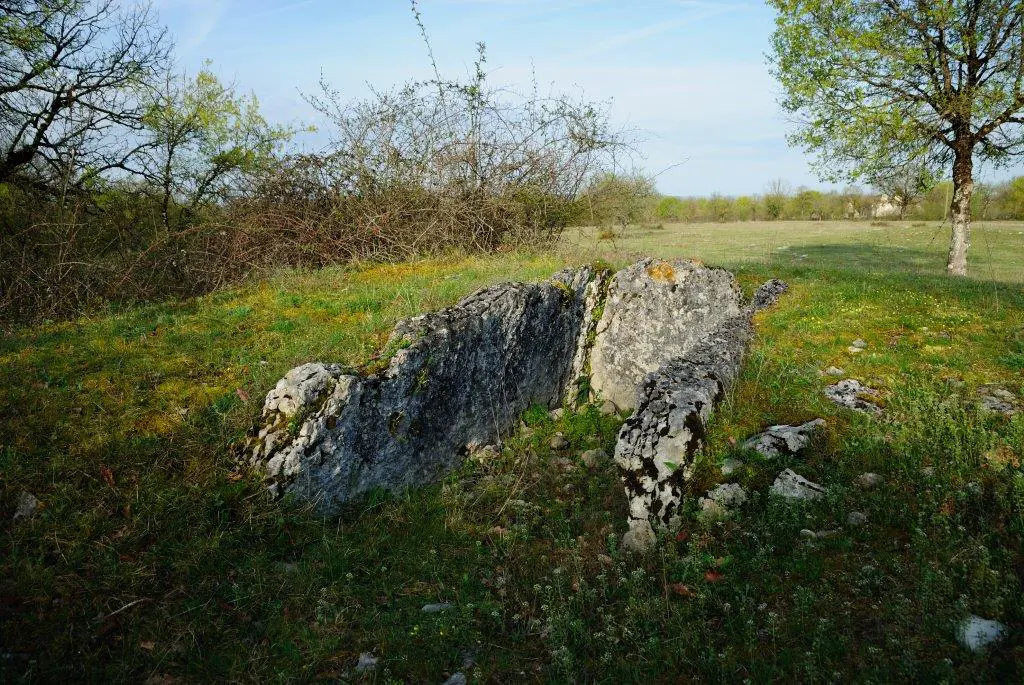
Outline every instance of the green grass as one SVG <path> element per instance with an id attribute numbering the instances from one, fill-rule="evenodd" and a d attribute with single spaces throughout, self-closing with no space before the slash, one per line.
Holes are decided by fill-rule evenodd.
<path id="1" fill-rule="evenodd" d="M 937 222 L 893 221 L 880 222 L 855 221 L 801 222 L 797 221 L 687 224 L 667 224 L 664 228 L 634 227 L 612 241 L 599 239 L 599 232 L 592 228 L 572 229 L 566 233 L 565 243 L 579 251 L 627 259 L 633 253 L 691 257 L 734 268 L 755 263 L 800 267 L 853 269 L 879 275 L 891 273 L 929 275 L 943 275 L 950 228 Z M 1002 222 L 974 222 L 970 266 L 974 278 L 1024 285 L 1024 223 Z"/>
<path id="2" fill-rule="evenodd" d="M 944 235 L 929 243 L 934 228 L 784 223 L 686 226 L 635 232 L 612 246 L 575 234 L 555 256 L 505 255 L 291 275 L 182 303 L 151 306 L 120 315 L 19 330 L 0 340 L 0 478 L 6 522 L 20 489 L 35 493 L 46 505 L 31 522 L 8 527 L 0 554 L 0 680 L 304 681 L 350 679 L 359 652 L 372 651 L 382 660 L 373 680 L 440 682 L 472 655 L 471 679 L 482 681 L 697 680 L 1020 681 L 1024 659 L 1024 416 L 1008 420 L 979 414 L 969 399 L 974 386 L 997 381 L 1024 396 L 1024 227 L 1007 224 L 986 226 L 973 247 L 975 278 L 959 282 L 942 277 Z M 398 497 L 374 496 L 334 520 L 318 520 L 297 504 L 271 503 L 257 478 L 233 472 L 229 449 L 258 413 L 262 394 L 290 367 L 313 358 L 359 365 L 371 361 L 398 318 L 447 304 L 481 285 L 507 279 L 531 279 L 598 256 L 621 265 L 635 252 L 691 256 L 735 269 L 747 291 L 770 276 L 783 277 L 793 286 L 777 308 L 759 315 L 757 339 L 740 383 L 718 413 L 692 488 L 695 496 L 721 480 L 717 464 L 738 452 L 733 443 L 770 424 L 825 416 L 830 426 L 805 457 L 776 463 L 753 460 L 735 477 L 755 495 L 736 519 L 705 524 L 690 510 L 682 533 L 642 560 L 619 552 L 626 503 L 612 465 L 587 472 L 579 453 L 600 444 L 611 454 L 618 422 L 589 409 L 554 422 L 542 411 L 527 412 L 532 434 L 509 440 L 499 459 L 469 463 L 443 483 Z M 838 410 L 824 401 L 818 370 L 834 364 L 886 393 L 886 419 L 875 420 Z M 986 655 L 969 654 L 954 642 L 954 623 L 972 612 L 1009 624 L 1011 637 Z M 823 502 L 793 507 L 764 496 L 773 477 L 786 466 L 831 488 Z M 885 484 L 867 493 L 852 486 L 852 478 L 867 469 L 885 475 Z M 838 536 L 809 544 L 798 535 L 801 528 L 841 530 Z M 563 431 L 573 448 L 552 455 L 549 436 Z M 419 607 L 436 602 L 454 603 L 452 611 L 428 616 Z M 868 352 L 853 357 L 845 349 L 858 336 L 869 342 Z M 869 514 L 863 528 L 844 525 L 852 509 Z"/>

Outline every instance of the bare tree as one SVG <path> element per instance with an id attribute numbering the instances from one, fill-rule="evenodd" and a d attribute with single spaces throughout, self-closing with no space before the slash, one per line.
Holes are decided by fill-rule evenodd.
<path id="1" fill-rule="evenodd" d="M 166 67 L 171 46 L 164 29 L 159 26 L 150 7 L 109 0 L 0 0 L 0 183 L 29 168 L 47 178 L 72 178 L 79 184 L 113 169 L 130 170 L 131 157 L 147 142 L 137 134 L 142 128 L 143 106 L 139 97 L 141 89 Z"/>
<path id="2" fill-rule="evenodd" d="M 371 227 L 378 246 L 391 239 L 404 250 L 449 247 L 490 250 L 506 243 L 513 234 L 528 241 L 551 236 L 567 223 L 573 203 L 596 174 L 607 169 L 616 151 L 624 147 L 623 134 L 610 126 L 606 107 L 557 94 L 547 95 L 490 87 L 486 82 L 484 45 L 480 44 L 472 75 L 466 83 L 441 79 L 411 83 L 393 92 L 378 92 L 364 101 L 348 102 L 326 82 L 308 100 L 330 124 L 334 139 L 316 175 L 329 179 L 339 200 L 333 214 L 346 213 L 349 226 Z"/>

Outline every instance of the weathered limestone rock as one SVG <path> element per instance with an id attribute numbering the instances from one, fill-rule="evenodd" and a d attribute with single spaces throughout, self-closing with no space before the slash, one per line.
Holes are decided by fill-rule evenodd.
<path id="1" fill-rule="evenodd" d="M 743 306 L 742 294 L 732 274 L 725 270 L 706 268 L 685 260 L 666 261 L 646 259 L 617 273 L 611 281 L 591 353 L 591 387 L 604 398 L 610 400 L 622 410 L 635 407 L 636 389 L 648 374 L 656 371 L 668 360 L 683 356 L 726 321 L 741 314 Z"/>
<path id="2" fill-rule="evenodd" d="M 1001 623 L 997 621 L 983 618 L 972 614 L 958 625 L 957 638 L 964 647 L 975 652 L 981 651 L 990 645 L 1002 640 L 1005 635 L 1006 627 Z"/>
<path id="3" fill-rule="evenodd" d="M 635 537 L 640 540 L 650 540 L 645 528 L 651 524 L 671 528 L 678 526 L 680 507 L 686 482 L 692 475 L 696 453 L 704 444 L 706 423 L 716 403 L 738 375 L 747 344 L 752 336 L 752 326 L 747 316 L 737 316 L 729 320 L 695 346 L 686 357 L 673 359 L 643 381 L 636 393 L 636 411 L 625 423 L 620 431 L 615 453 L 629 501 L 629 525 L 641 530 Z"/>
<path id="4" fill-rule="evenodd" d="M 772 493 L 787 499 L 812 500 L 818 499 L 824 495 L 826 491 L 824 487 L 812 482 L 790 470 L 786 469 L 776 479 L 771 488 Z"/>
<path id="5" fill-rule="evenodd" d="M 771 279 L 758 288 L 753 297 L 750 306 L 755 311 L 762 310 L 775 305 L 778 301 L 779 297 L 788 290 L 788 284 L 778 279 Z"/>
<path id="6" fill-rule="evenodd" d="M 607 297 L 608 286 L 612 278 L 611 272 L 603 270 L 594 274 L 585 289 L 584 300 L 583 329 L 578 337 L 576 347 L 571 366 L 569 385 L 566 389 L 566 403 L 574 409 L 591 399 L 591 366 L 592 350 L 601 316 Z"/>
<path id="7" fill-rule="evenodd" d="M 534 403 L 546 406 L 561 404 L 572 372 L 571 365 L 585 327 L 585 293 L 594 275 L 591 269 L 561 272 L 550 281 L 537 284 L 502 284 L 473 293 L 451 308 L 405 320 L 396 327 L 385 349 L 395 351 L 385 370 L 366 376 L 348 373 L 338 365 L 307 364 L 290 371 L 266 397 L 260 428 L 254 429 L 246 448 L 245 458 L 275 481 L 274 490 L 315 503 L 320 513 L 331 513 L 346 501 L 380 487 L 394 491 L 435 481 L 456 466 L 470 449 L 492 443 L 516 425 L 522 412 Z"/>
<path id="8" fill-rule="evenodd" d="M 881 396 L 878 391 L 863 385 L 855 379 L 848 379 L 827 387 L 824 392 L 828 399 L 841 406 L 865 413 L 878 414 L 882 411 L 880 407 L 872 401 Z"/>
<path id="9" fill-rule="evenodd" d="M 857 511 L 851 511 L 847 518 L 847 523 L 852 526 L 860 526 L 866 524 L 868 520 L 868 517 L 865 513 Z"/>
<path id="10" fill-rule="evenodd" d="M 450 603 L 433 603 L 429 604 L 425 604 L 421 609 L 422 612 L 430 614 L 437 613 L 442 613 L 454 608 L 454 605 Z"/>
<path id="11" fill-rule="evenodd" d="M 747 440 L 742 446 L 746 449 L 755 450 L 768 459 L 789 455 L 795 455 L 810 445 L 813 433 L 825 424 L 824 419 L 817 419 L 800 425 L 778 425 L 769 427 L 766 431 Z"/>
<path id="12" fill-rule="evenodd" d="M 596 449 L 588 450 L 581 455 L 581 459 L 584 465 L 590 469 L 594 469 L 608 461 L 609 457 L 607 453 L 602 449 L 598 448 Z"/>
<path id="13" fill-rule="evenodd" d="M 737 459 L 730 458 L 726 458 L 721 465 L 721 472 L 723 476 L 729 476 L 735 473 L 744 467 L 744 462 Z"/>
<path id="14" fill-rule="evenodd" d="M 564 272 L 541 284 L 505 284 L 479 291 L 448 309 L 406 320 L 397 326 L 385 349 L 392 354 L 385 369 L 367 376 L 333 364 L 309 363 L 290 371 L 267 396 L 260 425 L 251 434 L 242 456 L 269 476 L 272 491 L 313 503 L 322 514 L 334 513 L 343 503 L 378 488 L 395 491 L 435 481 L 456 466 L 467 453 L 481 453 L 518 424 L 521 413 L 531 405 L 572 406 L 596 389 L 605 413 L 638 407 L 620 434 L 615 454 L 630 500 L 630 530 L 623 542 L 627 548 L 642 549 L 654 542 L 656 529 L 676 522 L 685 479 L 689 478 L 712 408 L 738 374 L 752 332 L 752 312 L 774 302 L 786 285 L 776 280 L 763 285 L 746 308 L 732 274 L 685 261 L 666 262 L 647 259 L 613 276 L 587 269 Z M 556 435 L 550 447 L 562 451 L 570 445 L 563 435 Z"/>
<path id="15" fill-rule="evenodd" d="M 21 491 L 16 502 L 16 508 L 13 519 L 16 524 L 29 519 L 35 515 L 39 507 L 39 500 L 33 495 L 25 491 Z"/>
<path id="16" fill-rule="evenodd" d="M 870 472 L 866 472 L 861 474 L 854 479 L 855 484 L 862 489 L 867 490 L 873 489 L 884 482 L 884 478 L 879 474 Z"/>
<path id="17" fill-rule="evenodd" d="M 670 277 L 677 280 L 684 301 L 667 307 L 656 316 L 676 318 L 686 302 L 697 312 L 712 299 L 718 311 L 708 315 L 711 328 L 695 341 L 682 340 L 683 351 L 646 376 L 635 392 L 635 412 L 621 428 L 615 454 L 629 503 L 629 530 L 623 544 L 643 552 L 656 540 L 655 529 L 678 527 L 686 482 L 692 475 L 696 454 L 703 446 L 707 422 L 716 404 L 738 376 L 753 330 L 750 318 L 754 312 L 775 302 L 786 287 L 781 281 L 770 281 L 759 288 L 749 306 L 743 307 L 734 281 L 718 273 L 701 273 L 700 268 L 685 262 L 677 272 L 677 264 L 641 262 L 621 281 L 622 271 L 613 281 L 609 291 L 609 303 L 618 286 L 627 295 L 647 288 L 656 303 L 673 297 L 649 282 Z M 632 346 L 631 335 L 621 330 L 611 337 Z M 640 345 L 637 354 L 640 359 L 652 352 Z M 635 367 L 618 364 L 623 373 L 635 372 Z M 738 314 L 720 319 L 717 314 L 739 310 Z M 639 309 L 639 305 L 627 302 L 621 309 Z M 675 351 L 674 342 L 665 344 L 664 351 Z M 640 266 L 648 276 L 647 283 L 637 271 Z M 609 318 L 607 304 L 602 321 Z M 725 508 L 712 499 L 715 508 Z"/>
<path id="18" fill-rule="evenodd" d="M 379 662 L 379 658 L 368 652 L 360 653 L 355 669 L 357 673 L 368 673 L 375 670 Z"/>
<path id="19" fill-rule="evenodd" d="M 733 510 L 743 505 L 747 500 L 747 494 L 739 484 L 731 483 L 722 484 L 707 492 L 706 497 L 699 498 L 698 503 L 705 518 L 717 519 L 726 517 Z"/>
<path id="20" fill-rule="evenodd" d="M 1017 397 L 1011 392 L 1005 388 L 994 384 L 988 384 L 978 388 L 975 395 L 981 408 L 985 411 L 989 412 L 1002 414 L 1008 418 L 1012 416 L 1018 412 L 1017 401 Z"/>

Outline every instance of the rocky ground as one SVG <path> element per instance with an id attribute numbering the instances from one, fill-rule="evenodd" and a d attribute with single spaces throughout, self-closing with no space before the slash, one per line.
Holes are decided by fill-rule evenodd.
<path id="1" fill-rule="evenodd" d="M 14 333 L 0 340 L 0 505 L 7 524 L 0 560 L 0 671 L 4 680 L 90 680 L 146 682 L 341 680 L 483 681 L 700 680 L 1018 681 L 1024 661 L 1024 472 L 1024 418 L 1021 414 L 1024 296 L 1019 287 L 986 280 L 952 281 L 876 260 L 876 269 L 851 268 L 823 246 L 817 263 L 732 264 L 747 295 L 772 276 L 792 286 L 776 307 L 755 317 L 756 334 L 742 374 L 712 419 L 686 491 L 679 528 L 639 556 L 622 548 L 628 509 L 613 455 L 624 416 L 608 404 L 526 409 L 522 429 L 499 445 L 484 446 L 442 483 L 398 497 L 375 491 L 327 521 L 300 504 L 269 498 L 262 478 L 235 467 L 229 447 L 244 437 L 267 389 L 289 369 L 314 357 L 354 365 L 370 363 L 398 319 L 446 305 L 489 282 L 546 277 L 563 265 L 557 260 L 503 257 L 302 275 L 193 301 Z"/>

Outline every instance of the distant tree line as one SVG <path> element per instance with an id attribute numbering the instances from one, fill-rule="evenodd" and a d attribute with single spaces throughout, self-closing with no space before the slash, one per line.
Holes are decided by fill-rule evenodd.
<path id="1" fill-rule="evenodd" d="M 619 229 L 632 225 L 667 223 L 698 223 L 794 220 L 887 220 L 948 221 L 953 188 L 949 180 L 909 181 L 905 178 L 878 179 L 879 187 L 874 189 L 852 187 L 837 191 L 822 191 L 805 188 L 794 188 L 782 179 L 771 182 L 763 193 L 737 196 L 717 193 L 705 196 L 673 196 L 658 193 L 652 180 L 640 175 L 619 175 L 609 174 L 595 178 L 581 198 L 577 223 Z M 983 220 L 1024 220 L 1024 176 L 1002 182 L 976 184 L 971 201 L 972 217 Z"/>
<path id="2" fill-rule="evenodd" d="M 209 63 L 192 75 L 175 67 L 171 40 L 147 4 L 114 0 L 0 0 L 0 323 L 66 316 L 103 306 L 199 294 L 268 269 L 399 259 L 451 250 L 494 250 L 552 240 L 578 216 L 583 190 L 616 166 L 616 156 L 627 148 L 625 134 L 611 127 L 605 105 L 532 89 L 522 93 L 491 86 L 487 79 L 485 46 L 481 43 L 470 76 L 448 80 L 437 68 L 416 1 L 410 3 L 435 76 L 347 101 L 326 81 L 305 97 L 324 122 L 319 135 L 328 141 L 316 152 L 298 152 L 292 142 L 300 128 L 268 122 L 255 98 L 220 80 Z"/>

